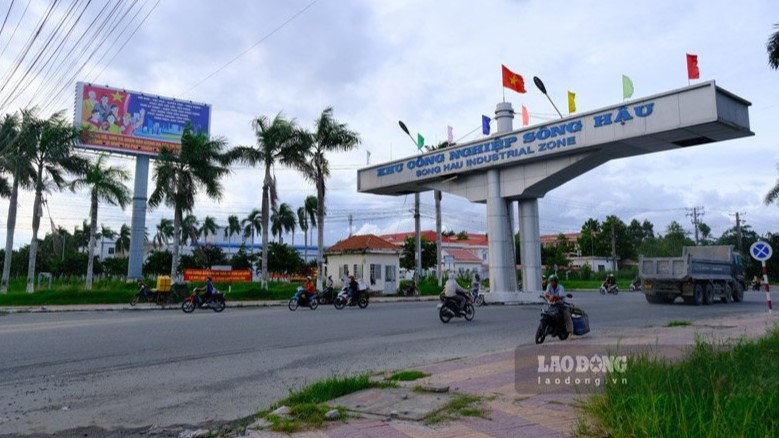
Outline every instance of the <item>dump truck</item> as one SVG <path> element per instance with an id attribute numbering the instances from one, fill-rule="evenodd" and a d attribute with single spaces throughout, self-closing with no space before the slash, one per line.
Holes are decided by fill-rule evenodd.
<path id="1" fill-rule="evenodd" d="M 746 285 L 744 275 L 745 260 L 731 245 L 713 245 L 707 246 L 683 247 L 682 257 L 639 257 L 639 275 L 647 302 L 655 304 L 660 303 L 672 303 L 681 296 L 685 303 L 694 305 L 711 304 L 716 298 L 724 302 L 742 302 Z"/>

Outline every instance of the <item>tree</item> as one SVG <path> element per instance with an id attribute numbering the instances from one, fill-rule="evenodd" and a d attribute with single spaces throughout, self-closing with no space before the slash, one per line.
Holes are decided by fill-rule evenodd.
<path id="1" fill-rule="evenodd" d="M 251 237 L 252 250 L 251 253 L 254 254 L 255 240 L 255 233 L 260 233 L 262 229 L 262 212 L 255 208 L 250 213 L 247 217 L 240 222 L 243 227 L 243 232 L 244 242 L 246 238 Z"/>
<path id="2" fill-rule="evenodd" d="M 467 240 L 469 239 L 469 235 L 467 231 L 463 230 L 456 234 L 456 240 Z"/>
<path id="3" fill-rule="evenodd" d="M 779 199 L 779 181 L 778 179 L 776 183 L 774 186 L 766 195 L 764 199 L 764 204 L 769 205 L 775 202 Z"/>
<path id="4" fill-rule="evenodd" d="M 159 223 L 156 227 L 156 233 L 153 240 L 154 246 L 157 248 L 161 248 L 168 245 L 174 233 L 173 223 L 172 219 L 162 218 Z"/>
<path id="5" fill-rule="evenodd" d="M 779 24 L 775 24 L 773 29 L 778 29 L 769 38 L 767 42 L 766 47 L 768 54 L 768 61 L 771 68 L 775 70 L 779 69 Z"/>
<path id="6" fill-rule="evenodd" d="M 192 246 L 197 246 L 200 235 L 199 221 L 198 221 L 196 216 L 189 214 L 182 219 L 180 229 L 180 237 L 182 245 L 186 245 L 189 240 Z"/>
<path id="7" fill-rule="evenodd" d="M 305 198 L 304 203 L 305 216 L 308 218 L 307 223 L 307 228 L 310 229 L 317 228 L 317 222 L 318 202 L 316 196 L 309 195 Z M 304 252 L 304 259 L 308 264 L 308 244 L 307 242 Z M 313 238 L 308 239 L 309 242 L 313 240 Z"/>
<path id="8" fill-rule="evenodd" d="M 698 230 L 700 231 L 701 235 L 701 244 L 704 245 L 708 245 L 711 241 L 712 236 L 711 235 L 711 228 L 707 224 L 703 222 L 699 222 L 698 225 Z"/>
<path id="9" fill-rule="evenodd" d="M 338 122 L 333 116 L 333 107 L 327 107 L 322 112 L 320 116 L 315 122 L 315 130 L 307 136 L 308 140 L 307 160 L 303 172 L 304 176 L 315 184 L 317 192 L 317 260 L 318 266 L 317 289 L 323 289 L 323 266 L 324 260 L 323 256 L 324 240 L 324 217 L 326 213 L 325 203 L 326 189 L 326 181 L 330 174 L 330 169 L 326 154 L 341 151 L 351 151 L 360 144 L 359 134 L 349 129 L 348 125 Z"/>
<path id="10" fill-rule="evenodd" d="M 123 210 L 129 202 L 131 197 L 129 188 L 124 184 L 130 179 L 128 171 L 121 167 L 108 166 L 105 161 L 108 159 L 106 154 L 100 154 L 94 162 L 89 162 L 85 173 L 70 183 L 70 188 L 73 192 L 82 187 L 88 187 L 90 191 L 90 220 L 87 249 L 88 261 L 85 289 L 91 291 L 93 280 L 94 256 L 97 237 L 98 205 L 102 202 L 112 205 L 119 205 Z"/>
<path id="11" fill-rule="evenodd" d="M 275 179 L 272 175 L 274 166 L 278 163 L 296 169 L 302 169 L 306 164 L 306 158 L 304 154 L 307 143 L 306 135 L 298 129 L 294 121 L 286 119 L 280 112 L 272 120 L 264 115 L 253 120 L 252 125 L 255 132 L 257 143 L 255 147 L 241 146 L 234 148 L 231 157 L 255 166 L 261 163 L 264 167 L 264 176 L 262 188 L 262 245 L 264 253 L 267 253 L 271 203 L 275 206 L 277 200 Z M 262 286 L 267 289 L 268 269 L 268 262 L 267 257 L 262 257 Z"/>
<path id="12" fill-rule="evenodd" d="M 304 265 L 303 261 L 297 251 L 285 244 L 275 243 L 269 243 L 267 254 L 268 254 L 268 262 L 270 271 L 273 272 L 287 274 L 301 272 Z"/>
<path id="13" fill-rule="evenodd" d="M 115 243 L 115 253 L 118 254 L 126 255 L 129 250 L 131 238 L 131 231 L 129 226 L 125 224 L 122 224 L 118 237 Z"/>
<path id="14" fill-rule="evenodd" d="M 271 224 L 272 222 L 271 230 L 278 238 L 278 243 L 283 244 L 282 233 L 293 231 L 296 223 L 295 219 L 295 215 L 288 203 L 282 203 L 276 208 L 274 208 L 271 217 Z"/>
<path id="15" fill-rule="evenodd" d="M 414 237 L 408 236 L 404 242 L 401 248 L 400 267 L 405 269 L 412 270 L 416 267 L 415 259 L 416 243 Z M 421 239 L 422 247 L 422 269 L 428 269 L 434 267 L 436 264 L 436 242 L 431 242 L 424 238 Z"/>
<path id="16" fill-rule="evenodd" d="M 208 243 L 208 236 L 211 235 L 211 236 L 215 235 L 218 228 L 216 221 L 216 219 L 210 216 L 206 216 L 198 233 L 204 238 L 204 243 Z"/>
<path id="17" fill-rule="evenodd" d="M 174 220 L 173 255 L 170 272 L 171 277 L 175 279 L 179 259 L 180 229 L 184 213 L 191 213 L 195 204 L 195 197 L 202 189 L 209 199 L 221 200 L 223 190 L 220 179 L 229 172 L 230 157 L 221 151 L 226 145 L 226 140 L 222 138 L 210 139 L 206 134 L 193 132 L 193 126 L 188 122 L 182 135 L 180 152 L 178 156 L 164 146 L 157 159 L 154 174 L 155 188 L 148 200 L 150 208 L 155 208 L 163 203 L 174 209 Z"/>
<path id="18" fill-rule="evenodd" d="M 308 236 L 307 232 L 309 227 L 308 226 L 308 220 L 304 206 L 300 206 L 296 212 L 297 216 L 298 225 L 300 229 L 304 234 L 304 251 L 306 255 L 304 258 L 307 262 L 307 257 Z"/>
<path id="19" fill-rule="evenodd" d="M 60 190 L 66 186 L 65 173 L 80 175 L 84 173 L 88 165 L 88 161 L 74 153 L 74 147 L 81 134 L 81 130 L 72 126 L 64 117 L 64 112 L 59 112 L 46 119 L 39 119 L 33 111 L 22 112 L 22 123 L 20 136 L 26 150 L 25 154 L 31 161 L 32 166 L 35 171 L 32 234 L 27 279 L 27 293 L 33 293 L 38 243 L 38 234 L 42 212 L 42 196 L 43 192 L 53 188 Z"/>
<path id="20" fill-rule="evenodd" d="M 224 230 L 224 237 L 227 238 L 228 248 L 230 247 L 231 243 L 231 239 L 233 235 L 240 234 L 241 230 L 241 225 L 238 216 L 234 215 L 229 215 L 227 221 L 227 225 Z"/>

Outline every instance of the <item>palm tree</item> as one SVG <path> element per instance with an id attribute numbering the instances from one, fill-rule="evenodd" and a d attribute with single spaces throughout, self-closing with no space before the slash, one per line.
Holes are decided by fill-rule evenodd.
<path id="1" fill-rule="evenodd" d="M 228 249 L 230 248 L 231 240 L 232 235 L 239 234 L 241 231 L 241 226 L 239 218 L 235 215 L 230 215 L 227 220 L 228 224 L 224 230 L 224 237 L 227 238 Z"/>
<path id="2" fill-rule="evenodd" d="M 274 235 L 278 236 L 278 243 L 283 244 L 282 234 L 285 232 L 289 232 L 293 230 L 296 222 L 295 218 L 295 214 L 288 203 L 283 203 L 273 210 L 271 217 L 272 226 L 271 229 Z"/>
<path id="3" fill-rule="evenodd" d="M 56 113 L 47 119 L 39 119 L 33 111 L 24 111 L 22 117 L 21 136 L 35 172 L 34 185 L 35 195 L 33 209 L 32 237 L 30 247 L 27 282 L 27 292 L 32 293 L 34 289 L 34 282 L 37 252 L 38 248 L 38 233 L 40 225 L 43 192 L 53 186 L 62 190 L 66 185 L 63 174 L 68 173 L 80 175 L 86 172 L 89 161 L 74 154 L 74 147 L 81 134 L 81 130 L 72 126 L 64 117 L 64 111 Z"/>
<path id="4" fill-rule="evenodd" d="M 242 146 L 233 149 L 233 156 L 237 159 L 252 165 L 262 164 L 265 168 L 262 189 L 262 246 L 263 250 L 262 265 L 262 275 L 263 287 L 267 289 L 268 267 L 268 259 L 267 255 L 270 214 L 270 204 L 276 205 L 276 195 L 275 178 L 272 177 L 274 165 L 278 163 L 293 168 L 301 169 L 306 165 L 304 153 L 308 142 L 307 135 L 298 129 L 294 121 L 286 119 L 281 113 L 271 120 L 264 115 L 253 120 L 252 125 L 255 132 L 257 143 L 255 147 Z"/>
<path id="5" fill-rule="evenodd" d="M 307 232 L 309 227 L 308 226 L 308 219 L 306 215 L 305 206 L 300 206 L 297 211 L 297 215 L 298 225 L 300 229 L 304 234 L 304 251 L 306 258 L 307 256 L 308 236 Z M 305 257 L 303 261 L 308 261 Z"/>
<path id="6" fill-rule="evenodd" d="M 174 209 L 174 223 L 173 254 L 170 277 L 175 278 L 179 261 L 180 230 L 184 213 L 189 213 L 194 209 L 195 196 L 203 189 L 209 198 L 221 200 L 223 188 L 220 182 L 221 177 L 229 173 L 229 157 L 221 151 L 227 144 L 223 138 L 210 139 L 205 134 L 193 132 L 191 124 L 187 124 L 182 135 L 180 153 L 177 157 L 170 149 L 163 148 L 157 160 L 154 172 L 155 188 L 149 199 L 149 206 L 155 208 L 163 203 Z"/>
<path id="7" fill-rule="evenodd" d="M 768 41 L 766 45 L 767 50 L 769 59 L 769 65 L 773 70 L 779 69 L 779 24 L 775 24 L 773 28 L 778 30 L 770 36 Z"/>
<path id="8" fill-rule="evenodd" d="M 131 238 L 131 232 L 130 227 L 126 224 L 122 224 L 118 237 L 115 243 L 115 253 L 125 255 L 129 251 Z"/>
<path id="9" fill-rule="evenodd" d="M 128 171 L 121 167 L 108 166 L 105 162 L 108 154 L 100 154 L 95 162 L 89 162 L 86 172 L 82 176 L 75 179 L 69 185 L 72 192 L 82 187 L 90 187 L 90 219 L 87 250 L 88 262 L 85 288 L 91 291 L 93 282 L 94 256 L 97 238 L 98 212 L 98 206 L 101 201 L 110 205 L 119 205 L 123 210 L 129 202 L 131 197 L 129 188 L 124 184 L 130 179 Z"/>
<path id="10" fill-rule="evenodd" d="M 303 209 L 306 220 L 306 230 L 317 227 L 316 215 L 317 211 L 317 200 L 316 196 L 310 195 L 305 198 Z M 307 238 L 304 250 L 304 260 L 308 263 L 308 240 Z"/>
<path id="11" fill-rule="evenodd" d="M 182 245 L 186 245 L 188 240 L 192 246 L 197 246 L 200 235 L 199 222 L 195 215 L 189 214 L 183 218 L 181 223 L 180 230 L 180 237 Z"/>
<path id="12" fill-rule="evenodd" d="M 99 234 L 101 241 L 101 255 L 102 253 L 102 244 L 107 241 L 111 242 L 117 237 L 118 233 L 110 228 L 106 226 L 101 224 L 101 230 Z"/>
<path id="13" fill-rule="evenodd" d="M 245 219 L 241 220 L 241 225 L 243 228 L 243 235 L 244 243 L 247 238 L 251 237 L 252 251 L 250 252 L 254 253 L 255 239 L 255 233 L 260 233 L 262 229 L 262 215 L 261 211 L 255 208 Z"/>
<path id="14" fill-rule="evenodd" d="M 159 224 L 157 224 L 156 229 L 157 230 L 153 240 L 155 247 L 159 248 L 163 246 L 168 244 L 174 233 L 173 223 L 172 219 L 162 218 Z"/>
<path id="15" fill-rule="evenodd" d="M 304 170 L 304 176 L 315 184 L 317 192 L 317 230 L 318 234 L 317 249 L 317 262 L 319 275 L 317 277 L 317 288 L 321 289 L 323 285 L 323 261 L 325 201 L 326 180 L 330 175 L 329 163 L 326 157 L 327 152 L 349 151 L 358 146 L 360 142 L 359 134 L 349 129 L 347 125 L 339 122 L 333 118 L 333 107 L 327 107 L 322 112 L 320 116 L 315 122 L 315 132 L 309 134 L 309 149 L 307 153 L 309 160 Z"/>
<path id="16" fill-rule="evenodd" d="M 27 154 L 31 149 L 27 147 L 21 136 L 21 126 L 18 115 L 6 115 L 0 124 L 0 175 L 3 179 L 3 185 L 8 186 L 6 175 L 11 178 L 10 190 L 8 194 L 9 202 L 6 225 L 7 229 L 2 279 L 0 286 L 0 293 L 7 294 L 13 251 L 13 242 L 17 213 L 19 188 L 28 189 L 32 187 L 35 172 Z"/>
<path id="17" fill-rule="evenodd" d="M 209 216 L 205 216 L 207 217 L 203 220 L 201 228 L 199 229 L 199 233 L 203 238 L 205 243 L 207 243 L 208 237 L 210 234 L 211 236 L 215 235 L 218 228 L 215 218 Z"/>

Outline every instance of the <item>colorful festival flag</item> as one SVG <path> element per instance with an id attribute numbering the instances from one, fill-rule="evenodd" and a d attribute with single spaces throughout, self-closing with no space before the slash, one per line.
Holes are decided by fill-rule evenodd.
<path id="1" fill-rule="evenodd" d="M 519 93 L 526 93 L 524 84 L 524 80 L 522 76 L 512 72 L 504 65 L 502 65 L 502 77 L 503 87 L 511 89 Z"/>
<path id="2" fill-rule="evenodd" d="M 688 79 L 699 79 L 700 75 L 698 65 L 698 59 L 697 55 L 691 54 L 686 54 L 687 65 Z"/>
<path id="3" fill-rule="evenodd" d="M 576 110 L 575 97 L 575 93 L 568 91 L 568 107 L 569 113 L 574 113 Z"/>
<path id="4" fill-rule="evenodd" d="M 627 76 L 623 74 L 622 76 L 623 94 L 623 99 L 628 99 L 632 97 L 634 91 L 634 87 L 631 79 Z"/>
<path id="5" fill-rule="evenodd" d="M 453 131 L 453 129 L 451 126 L 447 126 L 447 137 L 449 145 L 454 143 Z"/>
<path id="6" fill-rule="evenodd" d="M 522 105 L 522 125 L 524 126 L 528 126 L 529 122 L 529 114 L 527 108 L 524 106 L 526 105 Z"/>
<path id="7" fill-rule="evenodd" d="M 482 130 L 484 135 L 489 135 L 490 133 L 490 124 L 491 120 L 490 117 L 486 116 L 487 115 L 482 115 Z"/>
<path id="8" fill-rule="evenodd" d="M 420 134 L 418 133 L 417 141 L 418 145 L 418 149 L 422 149 L 424 146 L 424 137 Z"/>

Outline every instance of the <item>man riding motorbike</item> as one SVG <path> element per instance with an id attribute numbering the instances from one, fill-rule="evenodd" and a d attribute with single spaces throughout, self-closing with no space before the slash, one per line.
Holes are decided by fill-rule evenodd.
<path id="1" fill-rule="evenodd" d="M 604 287 L 606 292 L 610 292 L 617 286 L 616 283 L 616 279 L 614 275 L 615 274 L 608 274 L 605 280 L 602 285 L 602 287 Z"/>
<path id="2" fill-rule="evenodd" d="M 457 302 L 459 311 L 461 314 L 464 310 L 464 306 L 467 300 L 464 295 L 468 292 L 456 282 L 455 276 L 450 273 L 449 277 L 445 284 L 444 291 L 445 297 L 452 299 Z"/>
<path id="3" fill-rule="evenodd" d="M 347 302 L 348 305 L 353 299 L 358 299 L 359 295 L 359 285 L 356 280 L 354 275 L 349 275 L 348 290 L 349 295 L 349 299 Z"/>
<path id="4" fill-rule="evenodd" d="M 306 281 L 303 286 L 303 294 L 299 297 L 302 305 L 307 305 L 312 297 L 316 294 L 316 289 L 311 276 L 307 276 Z"/>
<path id="5" fill-rule="evenodd" d="M 545 295 L 548 300 L 553 303 L 557 303 L 561 306 L 563 318 L 565 323 L 566 329 L 570 337 L 574 336 L 573 329 L 573 323 L 569 306 L 567 306 L 565 292 L 563 286 L 559 284 L 559 281 L 557 275 L 553 274 L 548 277 L 549 283 L 545 292 Z"/>
<path id="6" fill-rule="evenodd" d="M 205 291 L 205 295 L 201 298 L 201 304 L 207 304 L 213 296 L 215 291 L 212 280 L 212 276 L 208 276 L 206 284 L 203 286 L 194 288 L 194 291 L 198 292 Z"/>

